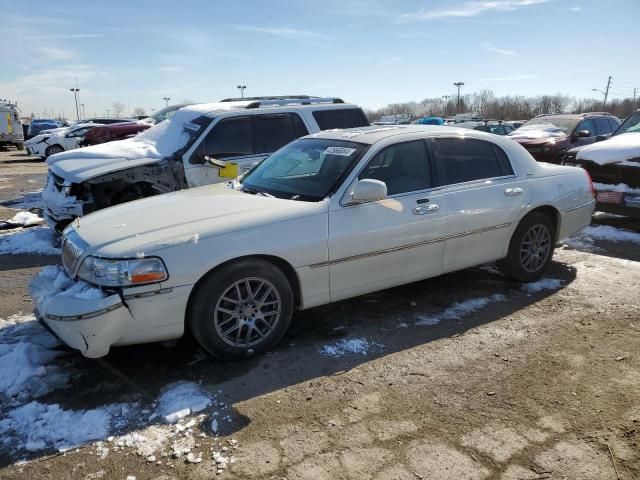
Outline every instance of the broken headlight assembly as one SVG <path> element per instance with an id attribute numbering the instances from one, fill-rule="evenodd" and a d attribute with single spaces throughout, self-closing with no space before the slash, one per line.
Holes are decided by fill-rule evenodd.
<path id="1" fill-rule="evenodd" d="M 149 284 L 165 281 L 168 277 L 168 273 L 164 264 L 160 258 L 155 257 L 128 259 L 120 259 L 89 256 L 83 262 L 78 272 L 80 278 L 96 285 L 111 287 L 125 287 Z"/>

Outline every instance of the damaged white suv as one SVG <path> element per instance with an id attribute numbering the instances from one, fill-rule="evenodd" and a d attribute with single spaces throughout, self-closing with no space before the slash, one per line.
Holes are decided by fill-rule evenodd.
<path id="1" fill-rule="evenodd" d="M 237 101 L 233 99 L 216 103 L 192 105 L 180 109 L 170 118 L 131 139 L 112 142 L 54 155 L 47 160 L 51 168 L 43 195 L 46 221 L 60 231 L 75 218 L 111 206 L 142 198 L 183 189 L 226 181 L 234 178 L 292 140 L 320 130 L 365 126 L 369 123 L 363 111 L 357 106 L 345 103 L 340 98 L 298 97 L 266 97 Z"/>
<path id="2" fill-rule="evenodd" d="M 207 352 L 219 357 L 240 357 L 267 350 L 281 338 L 290 322 L 293 312 L 496 260 L 507 275 L 521 281 L 535 281 L 549 265 L 556 242 L 589 225 L 595 202 L 587 173 L 579 168 L 537 163 L 522 146 L 505 138 L 473 130 L 434 126 L 392 126 L 320 132 L 297 140 L 280 149 L 238 181 L 180 191 L 109 208 L 76 220 L 63 231 L 62 250 L 64 269 L 49 267 L 30 283 L 37 314 L 64 342 L 91 358 L 106 355 L 111 346 L 174 339 L 189 329 Z"/>

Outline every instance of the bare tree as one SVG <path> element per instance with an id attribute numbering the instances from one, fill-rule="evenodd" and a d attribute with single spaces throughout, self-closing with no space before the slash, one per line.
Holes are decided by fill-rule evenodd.
<path id="1" fill-rule="evenodd" d="M 114 101 L 112 104 L 112 110 L 113 116 L 117 118 L 121 116 L 125 110 L 126 107 L 122 102 L 118 101 Z"/>
<path id="2" fill-rule="evenodd" d="M 132 115 L 135 116 L 142 116 L 146 115 L 146 111 L 145 110 L 143 107 L 135 107 L 133 110 Z"/>

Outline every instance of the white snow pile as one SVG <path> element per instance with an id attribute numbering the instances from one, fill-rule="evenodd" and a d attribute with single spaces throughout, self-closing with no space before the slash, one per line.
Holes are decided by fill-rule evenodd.
<path id="1" fill-rule="evenodd" d="M 507 135 L 511 138 L 534 139 L 553 137 L 566 137 L 566 134 L 563 129 L 551 123 L 539 123 L 541 124 L 526 125 Z"/>
<path id="2" fill-rule="evenodd" d="M 38 288 L 34 289 L 30 287 L 30 292 L 37 305 L 44 310 L 43 304 L 54 296 L 70 297 L 78 299 L 99 299 L 104 298 L 108 295 L 104 291 L 82 280 L 76 281 L 69 278 L 62 266 L 50 265 L 42 268 L 35 278 L 32 282 L 37 282 Z"/>
<path id="3" fill-rule="evenodd" d="M 537 281 L 524 284 L 522 288 L 526 293 L 530 295 L 536 293 L 546 290 L 556 290 L 562 287 L 564 281 L 557 279 L 543 278 Z"/>
<path id="4" fill-rule="evenodd" d="M 9 411 L 7 417 L 0 421 L 0 435 L 3 439 L 3 443 L 11 445 L 15 449 L 24 449 L 30 451 L 37 451 L 52 447 L 60 451 L 71 449 L 90 441 L 105 438 L 112 427 L 117 424 L 122 425 L 126 423 L 131 412 L 131 407 L 127 404 L 112 404 L 90 410 L 65 410 L 56 404 L 45 404 L 34 401 Z"/>
<path id="5" fill-rule="evenodd" d="M 342 339 L 332 344 L 323 346 L 320 351 L 323 355 L 336 358 L 344 356 L 346 354 L 355 354 L 366 355 L 371 347 L 378 346 L 364 338 L 349 338 L 347 339 Z"/>
<path id="6" fill-rule="evenodd" d="M 62 209 L 71 209 L 71 213 L 75 212 L 77 214 L 81 216 L 82 212 L 75 196 L 66 195 L 56 189 L 54 182 L 49 177 L 42 193 L 42 197 L 43 203 L 47 205 L 49 209 L 59 210 Z M 65 154 L 63 153 L 54 155 L 56 156 Z M 82 149 L 85 150 L 89 147 Z"/>
<path id="7" fill-rule="evenodd" d="M 61 343 L 34 320 L 33 315 L 21 316 L 16 315 L 4 320 L 0 318 L 0 397 L 4 406 L 14 405 L 43 396 L 58 388 L 65 387 L 69 383 L 70 373 L 51 363 L 64 353 L 55 349 Z"/>
<path id="8" fill-rule="evenodd" d="M 19 212 L 6 222 L 20 226 L 27 227 L 41 224 L 44 220 L 39 215 L 31 212 L 25 211 Z"/>
<path id="9" fill-rule="evenodd" d="M 623 183 L 617 184 L 606 184 L 595 182 L 593 184 L 594 188 L 598 191 L 610 191 L 615 192 L 636 194 L 640 194 L 640 188 L 633 188 L 628 185 Z"/>
<path id="10" fill-rule="evenodd" d="M 576 158 L 579 160 L 588 160 L 603 165 L 614 163 L 618 163 L 631 166 L 640 167 L 640 132 L 632 132 L 613 136 L 607 140 L 589 145 L 579 151 Z M 636 161 L 629 161 L 632 159 L 636 159 Z"/>
<path id="11" fill-rule="evenodd" d="M 56 246 L 56 239 L 53 230 L 47 227 L 33 227 L 27 230 L 21 230 L 13 231 L 0 235 L 0 255 L 7 254 L 32 254 L 53 255 L 60 254 L 60 248 Z"/>
<path id="12" fill-rule="evenodd" d="M 202 386 L 196 383 L 183 381 L 172 384 L 164 388 L 157 400 L 156 413 L 163 418 L 166 423 L 175 423 L 193 413 L 200 412 L 213 404 L 214 400 L 213 396 L 206 391 Z"/>
<path id="13" fill-rule="evenodd" d="M 460 302 L 457 302 L 452 305 L 439 314 L 428 316 L 418 316 L 415 324 L 422 326 L 433 326 L 445 320 L 454 320 L 466 315 L 477 311 L 483 308 L 490 303 L 506 301 L 507 299 L 505 295 L 501 294 L 495 294 L 488 297 L 475 298 Z"/>
<path id="14" fill-rule="evenodd" d="M 159 159 L 169 156 L 185 145 L 189 138 L 184 126 L 203 114 L 203 109 L 191 107 L 180 108 L 171 118 L 148 129 L 129 139 L 100 144 L 57 154 L 47 161 L 51 164 L 66 160 L 83 159 L 103 159 L 107 158 L 133 160 L 147 158 L 155 158 Z M 230 108 L 228 104 L 220 104 L 225 108 Z"/>
<path id="15" fill-rule="evenodd" d="M 563 241 L 564 245 L 577 250 L 592 252 L 602 251 L 603 249 L 594 245 L 594 240 L 601 240 L 613 242 L 630 242 L 640 244 L 640 233 L 632 232 L 605 225 L 592 225 L 585 227 L 582 231 Z"/>

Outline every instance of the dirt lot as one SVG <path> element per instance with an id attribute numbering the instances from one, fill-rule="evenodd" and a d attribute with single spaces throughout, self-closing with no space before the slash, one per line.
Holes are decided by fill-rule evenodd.
<path id="1" fill-rule="evenodd" d="M 153 458 L 133 447 L 113 448 L 117 441 L 87 445 L 60 455 L 52 447 L 33 452 L 19 451 L 0 437 L 0 478 L 13 479 L 161 479 L 257 478 L 262 479 L 585 479 L 640 479 L 640 247 L 637 243 L 595 241 L 596 253 L 559 248 L 547 277 L 558 281 L 555 288 L 532 292 L 508 281 L 490 268 L 474 268 L 297 314 L 290 332 L 274 352 L 239 363 L 221 363 L 202 356 L 193 342 L 184 338 L 176 346 L 150 345 L 113 349 L 107 358 L 92 361 L 71 353 L 53 360 L 56 368 L 73 372 L 73 381 L 38 400 L 70 410 L 92 409 L 108 404 L 133 401 L 149 406 L 167 384 L 181 379 L 199 383 L 230 409 L 216 436 L 207 421 L 170 440 L 182 439 L 202 461 L 195 463 L 173 457 L 169 446 L 159 446 Z M 57 262 L 56 256 L 0 255 L 0 318 L 31 311 L 26 285 L 39 266 Z M 46 166 L 12 150 L 0 154 L 0 201 L 22 196 L 42 187 Z M 366 342 L 362 353 L 323 355 L 322 348 L 353 337 Z M 219 474 L 211 452 L 220 451 L 224 445 L 237 459 Z M 605 220 L 611 225 L 640 231 L 639 223 L 617 218 Z M 480 299 L 467 314 L 451 308 L 454 303 Z M 142 426 L 129 423 L 109 434 L 120 435 L 138 430 Z M 0 206 L 0 218 L 9 218 L 15 211 Z"/>

